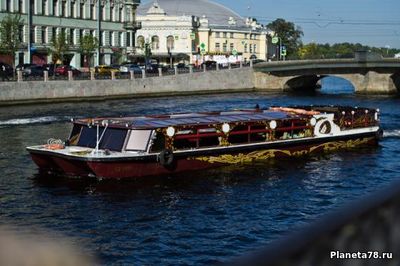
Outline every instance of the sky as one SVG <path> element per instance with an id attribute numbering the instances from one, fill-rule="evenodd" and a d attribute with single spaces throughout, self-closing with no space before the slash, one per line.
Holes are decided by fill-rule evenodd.
<path id="1" fill-rule="evenodd" d="M 277 1 L 265 0 L 214 0 L 232 9 L 243 16 L 251 16 L 257 18 L 261 23 L 266 24 L 277 18 L 281 18 L 292 22 L 301 27 L 304 33 L 303 40 L 304 43 L 316 42 L 317 43 L 337 43 L 344 42 L 359 43 L 372 46 L 383 47 L 400 48 L 400 0 L 287 0 L 281 0 Z"/>
<path id="2" fill-rule="evenodd" d="M 233 10 L 243 17 L 255 17 L 261 24 L 267 24 L 277 18 L 281 18 L 294 23 L 302 29 L 304 33 L 302 40 L 305 44 L 310 42 L 323 43 L 336 43 L 347 42 L 379 47 L 387 47 L 400 49 L 400 0 L 287 0 L 211 0 L 225 6 Z M 151 0 L 142 0 L 142 2 L 148 2 Z M 197 1 L 195 0 L 184 0 L 187 1 Z"/>

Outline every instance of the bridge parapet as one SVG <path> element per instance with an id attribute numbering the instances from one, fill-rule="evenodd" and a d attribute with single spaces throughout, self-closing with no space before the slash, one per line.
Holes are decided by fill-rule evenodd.
<path id="1" fill-rule="evenodd" d="M 273 72 L 277 74 L 287 72 L 303 71 L 308 70 L 319 71 L 323 70 L 325 74 L 335 74 L 342 73 L 344 69 L 352 69 L 355 73 L 365 72 L 366 68 L 369 71 L 375 71 L 377 70 L 389 73 L 393 73 L 400 70 L 400 59 L 390 58 L 391 59 L 372 60 L 362 61 L 354 59 L 330 59 L 308 60 L 297 60 L 279 61 L 260 63 L 254 65 L 254 70 L 258 72 Z"/>

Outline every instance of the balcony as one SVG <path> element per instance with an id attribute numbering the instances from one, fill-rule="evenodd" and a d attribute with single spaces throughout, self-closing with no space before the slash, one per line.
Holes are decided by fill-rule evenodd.
<path id="1" fill-rule="evenodd" d="M 124 22 L 123 25 L 124 29 L 127 30 L 131 30 L 135 31 L 139 29 L 141 29 L 142 25 L 141 22 L 140 22 L 134 21 L 136 22 Z"/>

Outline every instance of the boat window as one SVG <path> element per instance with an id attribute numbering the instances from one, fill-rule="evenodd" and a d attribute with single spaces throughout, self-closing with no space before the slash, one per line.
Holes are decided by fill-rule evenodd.
<path id="1" fill-rule="evenodd" d="M 69 141 L 70 145 L 77 145 L 80 134 L 81 133 L 82 125 L 76 124 L 74 124 L 70 134 Z"/>
<path id="2" fill-rule="evenodd" d="M 246 143 L 249 141 L 248 136 L 248 131 L 247 133 L 248 127 L 247 125 L 239 125 L 234 128 L 228 138 L 228 142 L 232 144 L 235 144 Z M 244 133 L 236 134 L 234 133 L 240 131 L 244 131 Z"/>
<path id="3" fill-rule="evenodd" d="M 127 130 L 123 129 L 107 128 L 103 136 L 99 145 L 100 150 L 101 149 L 106 149 L 114 151 L 121 151 L 127 134 Z"/>
<path id="4" fill-rule="evenodd" d="M 156 136 L 153 140 L 150 151 L 153 152 L 159 152 L 165 149 L 165 136 L 161 132 L 157 132 L 156 135 Z"/>
<path id="5" fill-rule="evenodd" d="M 261 142 L 266 140 L 266 132 L 257 132 L 255 133 L 251 133 L 250 136 L 250 142 Z M 251 131 L 265 131 L 265 126 L 263 125 L 255 125 L 251 126 Z"/>
<path id="6" fill-rule="evenodd" d="M 178 150 L 182 150 L 195 148 L 197 147 L 197 143 L 196 139 L 177 139 L 175 140 L 174 141 L 174 148 Z"/>
<path id="7" fill-rule="evenodd" d="M 212 136 L 210 137 L 203 137 L 199 139 L 199 147 L 207 147 L 218 146 L 219 144 L 219 140 L 218 136 Z"/>
<path id="8" fill-rule="evenodd" d="M 147 148 L 150 139 L 151 131 L 152 130 L 131 130 L 130 134 L 129 139 L 126 146 L 126 150 L 135 151 L 145 151 Z"/>
<path id="9" fill-rule="evenodd" d="M 83 126 L 77 145 L 79 146 L 86 147 L 95 148 L 96 144 L 97 132 L 97 128 L 95 127 L 91 127 Z M 99 131 L 99 137 L 100 137 L 104 129 L 105 128 L 100 128 Z"/>

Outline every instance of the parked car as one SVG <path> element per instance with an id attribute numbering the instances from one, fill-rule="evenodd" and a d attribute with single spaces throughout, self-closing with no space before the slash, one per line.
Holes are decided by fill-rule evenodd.
<path id="1" fill-rule="evenodd" d="M 147 73 L 158 73 L 158 68 L 161 67 L 160 65 L 156 64 L 147 64 L 145 67 Z"/>
<path id="2" fill-rule="evenodd" d="M 189 66 L 184 64 L 185 63 L 179 63 L 175 66 L 179 69 L 189 69 Z"/>
<path id="3" fill-rule="evenodd" d="M 59 64 L 46 64 L 42 66 L 48 71 L 49 76 L 53 76 L 55 73 L 54 73 L 56 68 L 62 65 Z"/>
<path id="4" fill-rule="evenodd" d="M 119 70 L 121 73 L 125 73 L 126 74 L 131 72 L 129 71 L 133 71 L 135 75 L 136 74 L 140 74 L 142 73 L 142 69 L 139 65 L 135 64 L 125 64 L 121 66 L 120 66 Z"/>
<path id="5" fill-rule="evenodd" d="M 111 64 L 110 67 L 114 69 L 119 70 L 121 66 L 120 64 Z"/>
<path id="6" fill-rule="evenodd" d="M 31 66 L 27 66 L 22 70 L 22 74 L 25 76 L 38 76 L 43 77 L 44 75 L 44 71 L 46 70 L 43 66 L 35 65 L 29 65 Z"/>
<path id="7" fill-rule="evenodd" d="M 5 72 L 7 76 L 13 76 L 13 70 L 12 66 L 11 66 L 8 64 L 1 62 L 0 63 L 0 69 L 2 69 L 4 65 L 5 69 Z"/>
<path id="8" fill-rule="evenodd" d="M 201 68 L 204 68 L 204 64 L 206 67 L 206 69 L 216 69 L 217 63 L 216 61 L 206 61 L 201 64 Z"/>
<path id="9" fill-rule="evenodd" d="M 25 69 L 27 67 L 36 66 L 36 64 L 18 64 L 15 69 L 17 71 L 21 70 L 21 71 Z"/>
<path id="10" fill-rule="evenodd" d="M 112 72 L 117 72 L 115 73 L 119 72 L 119 70 L 107 65 L 100 65 L 95 67 L 95 73 L 97 73 L 101 75 L 111 75 Z"/>
<path id="11" fill-rule="evenodd" d="M 68 71 L 72 71 L 74 77 L 75 76 L 79 76 L 82 72 L 74 67 L 67 65 L 61 65 L 63 66 L 58 66 L 55 71 L 56 76 L 57 75 L 61 75 L 66 76 L 68 75 Z"/>

